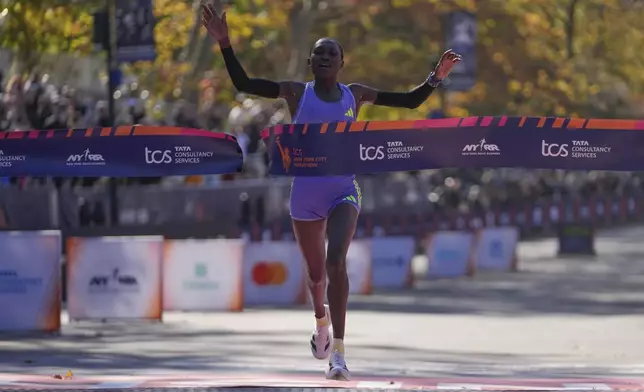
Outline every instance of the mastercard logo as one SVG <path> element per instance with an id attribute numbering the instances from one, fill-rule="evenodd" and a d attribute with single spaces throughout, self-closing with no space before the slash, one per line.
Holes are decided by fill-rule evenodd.
<path id="1" fill-rule="evenodd" d="M 270 262 L 262 261 L 255 264 L 251 272 L 253 282 L 258 286 L 281 285 L 286 282 L 288 275 L 288 270 L 284 264 L 280 262 Z"/>

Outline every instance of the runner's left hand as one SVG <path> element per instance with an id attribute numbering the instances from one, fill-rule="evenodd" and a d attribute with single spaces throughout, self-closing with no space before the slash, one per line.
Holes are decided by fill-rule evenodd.
<path id="1" fill-rule="evenodd" d="M 437 66 L 434 71 L 436 78 L 441 80 L 448 76 L 451 72 L 454 66 L 462 61 L 462 57 L 458 54 L 450 49 L 442 55 Z"/>

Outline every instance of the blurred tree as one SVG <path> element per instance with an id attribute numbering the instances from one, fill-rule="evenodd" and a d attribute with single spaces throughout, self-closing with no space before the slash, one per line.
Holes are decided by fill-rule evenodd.
<path id="1" fill-rule="evenodd" d="M 180 82 L 183 76 L 192 68 L 184 51 L 191 45 L 191 32 L 195 22 L 192 3 L 186 1 L 164 0 L 154 0 L 154 11 L 157 21 L 154 33 L 157 55 L 155 62 L 140 62 L 124 67 L 125 71 L 132 74 L 139 81 L 139 85 L 147 89 L 157 96 L 170 98 L 181 96 Z"/>
<path id="2" fill-rule="evenodd" d="M 404 90 L 422 82 L 444 49 L 441 16 L 452 10 L 465 9 L 476 13 L 478 22 L 477 84 L 470 92 L 433 95 L 419 110 L 366 107 L 361 118 L 380 119 L 418 118 L 444 105 L 448 116 L 485 115 L 542 115 L 612 117 L 637 116 L 636 108 L 644 101 L 644 54 L 637 45 L 644 40 L 644 8 L 638 2 L 621 0 L 491 0 L 487 1 L 457 0 L 230 0 L 227 8 L 231 37 L 237 53 L 249 74 L 268 78 L 302 80 L 310 78 L 306 61 L 311 46 L 320 36 L 333 36 L 343 43 L 345 50 L 344 82 L 361 82 L 384 90 Z M 220 91 L 219 99 L 233 99 L 235 92 L 228 78 L 218 49 L 200 26 L 199 0 L 155 0 L 155 11 L 159 21 L 155 32 L 158 54 L 156 62 L 140 63 L 127 68 L 139 78 L 139 84 L 159 96 L 197 99 L 199 82 L 209 70 Z M 101 1 L 48 0 L 0 0 L 0 9 L 8 8 L 8 16 L 0 35 L 0 45 L 15 50 L 28 68 L 36 64 L 41 53 L 64 51 L 84 54 L 91 51 L 91 10 Z"/>
<path id="3" fill-rule="evenodd" d="M 0 46 L 14 51 L 22 71 L 29 72 L 37 65 L 42 55 L 46 53 L 73 52 L 86 54 L 91 52 L 92 24 L 90 10 L 97 6 L 98 0 L 89 0 L 85 1 L 73 0 L 0 0 L 0 11 L 7 11 L 0 29 Z"/>

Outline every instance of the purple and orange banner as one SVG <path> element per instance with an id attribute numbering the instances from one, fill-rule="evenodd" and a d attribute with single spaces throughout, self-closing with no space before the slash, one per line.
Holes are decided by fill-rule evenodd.
<path id="1" fill-rule="evenodd" d="M 170 127 L 132 126 L 123 127 L 35 131 L 0 132 L 0 177 L 19 176 L 98 177 L 106 176 L 119 177 L 154 177 L 178 175 L 222 174 L 241 172 L 243 161 L 242 151 L 234 136 L 224 133 L 217 133 L 202 130 Z"/>
<path id="2" fill-rule="evenodd" d="M 277 126 L 263 131 L 262 136 L 269 146 L 272 158 L 270 174 L 285 176 L 317 176 L 363 174 L 451 167 L 472 168 L 496 168 L 509 167 L 537 169 L 597 170 L 630 171 L 644 170 L 644 128 L 644 120 L 622 120 L 534 117 L 475 117 L 386 122 L 338 122 L 319 124 L 294 124 Z"/>

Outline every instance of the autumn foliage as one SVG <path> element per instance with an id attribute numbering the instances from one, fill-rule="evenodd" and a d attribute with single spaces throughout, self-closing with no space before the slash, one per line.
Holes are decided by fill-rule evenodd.
<path id="1" fill-rule="evenodd" d="M 452 10 L 465 9 L 476 13 L 478 22 L 477 68 L 478 84 L 468 93 L 436 94 L 417 111 L 370 107 L 362 112 L 362 118 L 381 119 L 417 118 L 444 104 L 451 116 L 482 114 L 581 116 L 586 117 L 642 117 L 644 110 L 644 54 L 640 47 L 644 40 L 644 6 L 635 1 L 609 0 L 512 0 L 494 1 L 455 0 L 449 1 L 427 0 L 236 0 L 228 9 L 228 19 L 235 49 L 250 74 L 274 79 L 303 79 L 308 77 L 306 60 L 310 46 L 319 36 L 333 36 L 343 43 L 346 53 L 343 81 L 359 82 L 388 90 L 405 90 L 423 81 L 443 49 L 442 15 Z M 199 26 L 199 1 L 155 0 L 155 12 L 159 20 L 155 33 L 159 58 L 153 63 L 140 63 L 126 69 L 139 77 L 140 84 L 158 96 L 181 96 L 198 99 L 198 83 L 205 71 L 213 70 L 220 78 L 224 96 L 232 97 L 233 93 L 217 49 Z M 44 0 L 0 0 L 0 12 L 5 7 L 9 13 L 0 29 L 0 46 L 14 50 L 28 67 L 36 64 L 41 53 L 70 52 L 82 56 L 91 54 L 91 14 L 102 1 Z"/>

